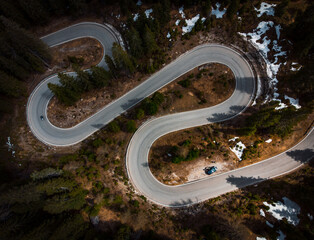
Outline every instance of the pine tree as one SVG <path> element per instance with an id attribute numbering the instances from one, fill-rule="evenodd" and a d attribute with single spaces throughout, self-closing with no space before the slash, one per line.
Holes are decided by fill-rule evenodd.
<path id="1" fill-rule="evenodd" d="M 202 10 L 203 16 L 207 18 L 209 17 L 211 13 L 211 7 L 212 9 L 211 2 L 210 0 L 204 0 L 206 1 L 202 2 Z"/>
<path id="2" fill-rule="evenodd" d="M 92 88 L 93 90 L 93 85 L 92 83 L 90 73 L 89 75 L 88 71 L 84 71 L 78 68 L 75 68 L 75 71 L 77 75 L 76 77 L 76 81 L 77 81 L 80 88 L 82 92 L 86 92 L 91 90 Z"/>
<path id="3" fill-rule="evenodd" d="M 111 74 L 103 68 L 101 67 L 96 66 L 92 66 L 91 69 L 91 81 L 95 89 L 96 88 L 101 88 L 107 86 L 111 79 Z"/>
<path id="4" fill-rule="evenodd" d="M 85 199 L 87 192 L 81 188 L 79 187 L 68 193 L 63 194 L 59 195 L 55 195 L 55 196 L 46 200 L 44 205 L 43 210 L 51 214 L 59 214 L 66 211 L 77 210 L 81 209 L 86 203 Z"/>
<path id="5" fill-rule="evenodd" d="M 227 9 L 227 15 L 229 19 L 233 19 L 233 18 L 236 14 L 239 8 L 240 4 L 240 0 L 232 0 L 228 8 Z"/>
<path id="6" fill-rule="evenodd" d="M 120 71 L 124 71 L 128 73 L 134 73 L 135 69 L 134 65 L 133 64 L 126 51 L 124 51 L 122 47 L 119 44 L 115 43 L 114 42 L 112 49 L 112 53 L 114 60 L 115 65 Z"/>
<path id="7" fill-rule="evenodd" d="M 4 94 L 8 96 L 17 97 L 25 95 L 26 89 L 24 85 L 24 83 L 9 75 L 5 73 L 0 70 L 0 93 Z"/>
<path id="8" fill-rule="evenodd" d="M 106 62 L 110 72 L 112 75 L 113 76 L 116 78 L 118 77 L 118 73 L 117 68 L 115 65 L 115 64 L 112 59 L 109 55 L 105 55 L 105 62 Z"/>
<path id="9" fill-rule="evenodd" d="M 18 0 L 19 7 L 21 8 L 25 15 L 29 18 L 32 23 L 34 23 L 38 24 L 38 23 L 42 24 L 47 23 L 48 19 L 48 13 L 42 4 L 41 1 L 35 0 L 27 0 L 29 1 L 22 0 Z"/>
<path id="10" fill-rule="evenodd" d="M 24 27 L 28 27 L 30 24 L 28 20 L 26 19 L 21 11 L 13 2 L 5 0 L 0 0 L 0 15 L 2 15 L 10 19 Z"/>
<path id="11" fill-rule="evenodd" d="M 145 49 L 146 55 L 151 56 L 151 55 L 154 51 L 158 49 L 158 47 L 155 38 L 154 34 L 152 32 L 146 24 L 145 27 L 145 32 L 143 36 L 143 40 Z"/>
<path id="12" fill-rule="evenodd" d="M 132 26 L 128 32 L 126 36 L 127 38 L 130 49 L 130 51 L 131 55 L 138 59 L 142 57 L 143 56 L 143 52 L 142 41 L 139 34 L 136 29 Z"/>

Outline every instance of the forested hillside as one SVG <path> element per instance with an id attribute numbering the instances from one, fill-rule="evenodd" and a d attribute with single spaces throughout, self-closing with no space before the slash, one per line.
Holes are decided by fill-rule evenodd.
<path id="1" fill-rule="evenodd" d="M 32 136 L 30 147 L 24 151 L 23 159 L 18 155 L 6 157 L 9 144 L 3 144 L 0 164 L 0 239 L 115 239 L 182 239 L 188 235 L 192 239 L 245 239 L 236 231 L 245 231 L 256 234 L 255 228 L 261 225 L 257 210 L 262 202 L 273 198 L 269 193 L 284 186 L 290 190 L 301 185 L 303 200 L 312 198 L 311 180 L 313 176 L 313 168 L 304 168 L 299 180 L 293 180 L 293 184 L 284 184 L 279 181 L 269 182 L 269 187 L 261 190 L 263 198 L 256 199 L 246 192 L 228 194 L 206 202 L 198 213 L 198 206 L 187 209 L 184 221 L 173 212 L 160 208 L 134 193 L 125 171 L 124 155 L 130 138 L 143 121 L 157 114 L 167 100 L 166 95 L 157 92 L 145 99 L 133 110 L 109 123 L 107 127 L 97 132 L 77 146 L 70 147 L 61 152 L 58 148 L 45 146 Z M 9 119 L 1 140 L 7 141 L 10 131 L 19 136 L 19 127 L 28 132 L 24 111 L 31 88 L 29 82 L 31 76 L 45 72 L 51 63 L 51 53 L 47 46 L 31 33 L 40 27 L 45 28 L 58 18 L 67 17 L 71 22 L 84 21 L 92 16 L 102 22 L 110 18 L 125 40 L 125 49 L 116 43 L 112 49 L 113 57 L 104 56 L 109 70 L 95 66 L 89 71 L 84 71 L 78 66 L 72 65 L 78 76 L 72 77 L 59 72 L 60 84 L 47 84 L 50 89 L 64 106 L 74 105 L 80 100 L 83 94 L 107 87 L 120 78 L 130 79 L 137 73 L 149 76 L 174 59 L 167 55 L 176 41 L 186 44 L 194 36 L 200 34 L 228 32 L 231 39 L 242 29 L 255 28 L 259 20 L 254 9 L 262 1 L 238 0 L 221 0 L 221 10 L 226 8 L 226 16 L 219 20 L 209 14 L 217 1 L 209 0 L 142 0 L 143 7 L 137 5 L 138 0 L 0 0 L 0 121 Z M 252 110 L 241 115 L 243 121 L 234 128 L 239 136 L 274 136 L 283 139 L 294 131 L 295 126 L 313 112 L 314 100 L 314 1 L 306 1 L 302 9 L 295 10 L 293 6 L 298 0 L 286 0 L 277 5 L 273 21 L 282 24 L 282 34 L 289 53 L 288 62 L 297 61 L 302 67 L 299 72 L 283 71 L 279 77 L 278 89 L 287 90 L 302 102 L 302 109 L 297 109 L 292 106 L 277 110 L 278 102 L 258 103 Z M 179 16 L 178 9 L 182 5 L 187 12 L 199 13 L 200 17 L 190 32 L 183 35 L 175 29 L 173 12 Z M 178 163 L 197 159 L 201 150 L 189 150 L 184 158 L 176 156 L 177 149 L 172 149 L 173 158 Z M 191 84 L 188 78 L 177 83 L 184 88 Z M 110 14 L 112 9 L 121 15 L 120 22 Z M 152 8 L 151 18 L 146 16 L 145 8 Z M 97 216 L 101 214 L 102 219 L 111 219 L 99 224 Z M 169 236 L 155 234 L 169 229 Z M 22 118 L 23 126 L 11 123 Z M 135 224 L 143 221 L 146 225 L 142 228 Z M 179 92 L 174 92 L 178 98 L 185 97 Z M 182 145 L 192 144 L 189 138 Z M 15 146 L 16 153 L 24 147 Z M 302 219 L 304 226 L 311 221 Z M 313 236 L 313 231 L 307 229 L 309 236 Z M 13 118 L 13 110 L 22 110 L 14 112 L 18 117 Z M 237 18 L 242 17 L 242 24 L 238 23 Z M 134 20 L 134 14 L 138 12 L 138 19 Z M 208 16 L 206 20 L 201 21 L 203 16 Z M 172 41 L 166 38 L 168 32 Z M 256 187 L 251 192 L 259 192 Z M 21 137 L 22 141 L 30 139 Z M 218 143 L 212 147 L 219 148 Z"/>

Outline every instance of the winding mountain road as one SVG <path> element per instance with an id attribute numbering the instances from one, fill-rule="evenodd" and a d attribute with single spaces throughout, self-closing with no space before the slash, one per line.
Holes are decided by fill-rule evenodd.
<path id="1" fill-rule="evenodd" d="M 104 126 L 118 116 L 135 105 L 148 96 L 190 70 L 203 64 L 213 62 L 224 64 L 230 68 L 234 74 L 236 81 L 236 86 L 231 98 L 216 106 L 187 112 L 169 115 L 151 120 L 142 125 L 133 136 L 129 144 L 126 156 L 126 164 L 129 177 L 136 190 L 155 203 L 165 206 L 176 207 L 190 205 L 251 184 L 262 180 L 280 175 L 292 170 L 299 166 L 306 160 L 313 156 L 314 135 L 312 131 L 302 142 L 289 151 L 275 157 L 253 165 L 216 176 L 206 178 L 179 186 L 167 186 L 157 181 L 151 173 L 148 166 L 148 156 L 150 148 L 154 141 L 165 134 L 182 129 L 227 120 L 241 113 L 251 103 L 255 90 L 255 79 L 250 66 L 240 54 L 225 46 L 214 44 L 206 44 L 197 47 L 182 55 L 123 96 L 106 106 L 95 114 L 72 128 L 59 128 L 51 124 L 47 118 L 47 107 L 52 95 L 47 86 L 49 82 L 58 83 L 57 74 L 45 79 L 33 90 L 27 105 L 27 120 L 31 130 L 38 139 L 46 144 L 56 146 L 67 146 L 75 144 L 83 140 Z M 74 39 L 85 37 L 92 37 L 96 39 L 103 45 L 105 54 L 111 55 L 111 45 L 120 40 L 109 27 L 94 23 L 81 23 L 56 32 L 42 38 L 49 46 L 55 46 Z M 103 58 L 99 65 L 106 67 Z M 45 117 L 44 121 L 39 120 L 41 115 Z"/>

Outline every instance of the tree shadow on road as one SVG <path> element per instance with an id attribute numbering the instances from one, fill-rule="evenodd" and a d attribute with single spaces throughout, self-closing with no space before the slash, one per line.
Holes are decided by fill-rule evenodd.
<path id="1" fill-rule="evenodd" d="M 259 178 L 251 177 L 246 177 L 242 176 L 240 177 L 236 177 L 233 175 L 229 176 L 228 175 L 227 181 L 228 183 L 237 187 L 238 188 L 242 188 L 246 186 L 252 185 L 260 182 L 265 180 L 267 179 L 263 178 L 257 177 Z"/>
<path id="2" fill-rule="evenodd" d="M 295 150 L 286 152 L 286 154 L 295 160 L 299 162 L 304 163 L 314 158 L 314 154 L 313 149 L 311 149 L 307 148 L 309 149 L 299 150 Z"/>
<path id="3" fill-rule="evenodd" d="M 190 199 L 184 200 L 180 199 L 182 200 L 171 202 L 170 205 L 172 207 L 180 207 L 187 206 L 192 204 L 192 200 Z"/>
<path id="4" fill-rule="evenodd" d="M 127 110 L 132 107 L 144 99 L 142 98 L 133 98 L 135 99 L 128 100 L 128 102 L 121 105 L 121 107 L 123 110 Z"/>
<path id="5" fill-rule="evenodd" d="M 100 129 L 104 127 L 106 125 L 102 124 L 92 124 L 91 126 L 99 130 Z"/>
<path id="6" fill-rule="evenodd" d="M 217 122 L 224 121 L 230 118 L 235 116 L 239 113 L 244 109 L 244 106 L 243 106 L 234 105 L 230 107 L 228 112 L 224 113 L 216 113 L 212 114 L 212 116 L 206 119 L 210 122 Z"/>

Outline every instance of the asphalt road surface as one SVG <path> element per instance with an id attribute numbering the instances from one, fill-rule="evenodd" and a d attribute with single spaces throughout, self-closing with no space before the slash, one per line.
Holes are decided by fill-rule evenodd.
<path id="1" fill-rule="evenodd" d="M 30 97 L 27 106 L 27 119 L 31 130 L 38 139 L 46 144 L 56 146 L 66 146 L 73 145 L 83 140 L 104 126 L 118 116 L 148 96 L 190 70 L 203 64 L 213 62 L 224 64 L 230 68 L 235 75 L 236 87 L 231 97 L 224 102 L 213 107 L 176 114 L 169 115 L 151 120 L 142 125 L 132 138 L 129 144 L 126 159 L 127 170 L 130 179 L 136 190 L 155 203 L 166 206 L 176 207 L 190 205 L 251 184 L 269 178 L 291 171 L 302 164 L 302 162 L 313 156 L 313 150 L 314 134 L 310 134 L 303 142 L 288 152 L 276 157 L 248 167 L 235 170 L 234 171 L 178 186 L 167 186 L 157 181 L 151 173 L 148 166 L 148 156 L 149 150 L 154 141 L 165 134 L 182 129 L 227 120 L 242 112 L 251 103 L 255 90 L 255 80 L 251 68 L 241 55 L 229 48 L 221 45 L 208 44 L 196 47 L 178 58 L 153 75 L 144 82 L 123 96 L 108 105 L 92 116 L 72 128 L 59 128 L 52 125 L 47 118 L 47 107 L 52 95 L 47 86 L 48 82 L 58 83 L 58 79 L 56 75 L 46 78 L 35 88 Z M 111 44 L 119 40 L 110 28 L 94 23 L 81 23 L 64 29 L 46 36 L 41 39 L 50 46 L 58 45 L 71 40 L 83 37 L 92 37 L 100 41 L 104 48 L 105 54 L 111 55 Z M 104 60 L 98 65 L 106 67 Z M 44 120 L 40 120 L 40 116 L 44 116 Z"/>

